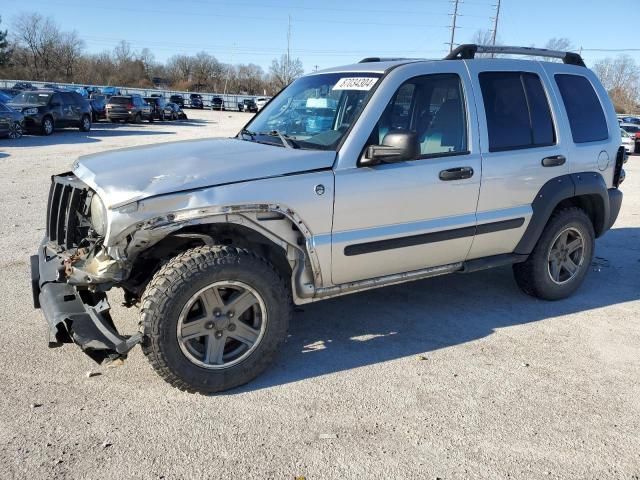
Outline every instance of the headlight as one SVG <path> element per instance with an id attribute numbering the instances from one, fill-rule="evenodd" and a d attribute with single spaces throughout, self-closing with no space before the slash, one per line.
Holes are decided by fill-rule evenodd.
<path id="1" fill-rule="evenodd" d="M 38 108 L 29 108 L 24 110 L 23 109 L 23 114 L 26 115 L 34 115 L 38 114 Z"/>
<path id="2" fill-rule="evenodd" d="M 91 223 L 92 227 L 99 236 L 104 236 L 106 232 L 107 223 L 107 214 L 106 209 L 102 201 L 98 195 L 94 194 L 92 197 L 90 208 L 91 219 Z"/>

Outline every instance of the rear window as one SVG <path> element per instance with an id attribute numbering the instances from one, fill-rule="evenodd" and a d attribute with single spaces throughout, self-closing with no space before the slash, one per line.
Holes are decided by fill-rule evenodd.
<path id="1" fill-rule="evenodd" d="M 486 114 L 490 151 L 499 151 L 547 146 L 555 143 L 555 132 L 551 112 L 543 86 L 538 76 L 532 73 L 518 72 L 486 72 L 479 74 L 479 78 Z"/>
<path id="2" fill-rule="evenodd" d="M 605 116 L 601 104 L 593 87 L 587 78 L 579 75 L 563 74 L 556 74 L 555 78 L 558 85 L 569 120 L 573 139 L 575 143 L 584 143 L 608 139 L 608 130 Z"/>
<path id="3" fill-rule="evenodd" d="M 111 97 L 109 101 L 109 103 L 113 104 L 122 105 L 128 105 L 128 104 L 132 103 L 132 99 L 128 97 Z"/>

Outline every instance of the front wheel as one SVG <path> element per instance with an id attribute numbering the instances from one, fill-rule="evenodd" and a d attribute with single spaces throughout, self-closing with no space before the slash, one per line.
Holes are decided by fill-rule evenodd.
<path id="1" fill-rule="evenodd" d="M 590 267 L 594 253 L 595 236 L 593 226 L 590 219 L 582 209 L 573 207 L 560 210 L 551 217 L 532 253 L 524 263 L 514 264 L 513 269 L 515 278 L 518 285 L 525 293 L 546 300 L 557 300 L 565 298 L 574 293 L 584 281 Z"/>
<path id="2" fill-rule="evenodd" d="M 291 314 L 291 294 L 284 281 L 269 262 L 247 251 L 229 247 L 216 246 L 194 248 L 175 257 L 156 273 L 141 299 L 141 318 L 144 331 L 143 351 L 158 374 L 171 385 L 185 391 L 209 394 L 233 388 L 251 381 L 271 364 L 280 346 L 285 339 Z"/>
<path id="3" fill-rule="evenodd" d="M 17 139 L 22 137 L 23 135 L 23 130 L 22 126 L 20 122 L 13 122 L 9 127 L 8 137 L 11 139 Z"/>

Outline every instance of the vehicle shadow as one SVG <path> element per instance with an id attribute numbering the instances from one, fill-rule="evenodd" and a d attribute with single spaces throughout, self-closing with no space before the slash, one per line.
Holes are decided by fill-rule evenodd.
<path id="1" fill-rule="evenodd" d="M 456 274 L 355 294 L 304 306 L 295 313 L 290 328 L 290 335 L 274 366 L 248 385 L 232 390 L 228 394 L 261 389 L 432 351 L 461 344 L 488 336 L 498 329 L 595 309 L 640 299 L 640 228 L 613 229 L 597 241 L 596 256 L 586 281 L 574 296 L 558 302 L 542 301 L 523 294 L 515 284 L 510 267 L 484 271 L 466 275 Z"/>

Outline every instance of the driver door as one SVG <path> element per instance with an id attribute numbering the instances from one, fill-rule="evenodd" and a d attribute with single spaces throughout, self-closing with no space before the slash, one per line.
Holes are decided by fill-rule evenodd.
<path id="1" fill-rule="evenodd" d="M 332 283 L 339 284 L 464 261 L 474 239 L 481 172 L 481 160 L 477 138 L 477 125 L 470 83 L 462 62 L 447 62 L 441 66 L 429 66 L 430 72 L 407 78 L 390 75 L 386 82 L 396 82 L 397 86 L 389 91 L 386 108 L 379 117 L 355 166 L 336 169 L 334 216 L 332 235 Z M 387 134 L 409 131 L 417 137 L 419 153 L 413 158 L 364 166 L 361 160 L 369 145 L 384 144 Z"/>

